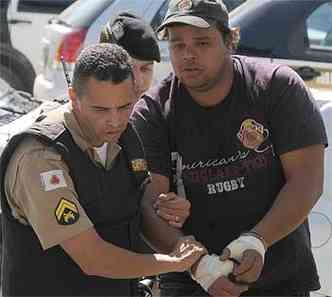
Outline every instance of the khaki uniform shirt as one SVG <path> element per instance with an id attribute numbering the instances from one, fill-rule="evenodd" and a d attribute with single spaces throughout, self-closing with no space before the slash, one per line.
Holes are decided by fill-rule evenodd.
<path id="1" fill-rule="evenodd" d="M 18 219 L 22 224 L 31 225 L 39 239 L 43 248 L 46 249 L 56 245 L 92 227 L 92 223 L 79 203 L 78 196 L 67 166 L 59 153 L 53 149 L 46 146 L 34 138 L 28 137 L 21 142 L 14 152 L 8 165 L 5 177 L 5 192 L 14 217 Z M 70 103 L 58 109 L 49 113 L 50 118 L 63 118 L 66 126 L 69 130 L 76 144 L 84 151 L 88 153 L 93 162 L 101 162 L 92 145 L 87 142 L 81 129 L 72 111 Z M 61 225 L 56 218 L 57 210 L 59 210 L 59 203 L 64 200 L 74 204 L 79 214 L 79 218 L 75 223 L 68 225 Z M 106 163 L 106 169 L 110 169 L 111 163 L 122 148 L 116 144 L 108 144 Z"/>

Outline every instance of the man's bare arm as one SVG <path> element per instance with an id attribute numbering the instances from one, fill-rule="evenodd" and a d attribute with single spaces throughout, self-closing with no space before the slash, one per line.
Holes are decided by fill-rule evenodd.
<path id="1" fill-rule="evenodd" d="M 271 208 L 261 221 L 252 230 L 262 236 L 265 247 L 268 247 L 286 236 L 296 229 L 301 224 L 302 224 L 321 195 L 323 187 L 324 163 L 324 145 L 313 145 L 308 147 L 289 152 L 280 156 L 286 181 L 285 185 L 283 186 Z M 258 252 L 251 249 L 236 252 L 241 254 L 241 265 L 237 266 L 233 272 L 236 276 L 237 281 L 250 282 L 256 281 L 261 272 L 263 265 L 263 259 Z M 238 238 L 224 249 L 221 259 L 227 259 L 231 254 L 234 259 L 235 252 L 234 248 Z"/>
<path id="2" fill-rule="evenodd" d="M 174 271 L 184 271 L 190 268 L 201 256 L 206 251 L 202 246 L 192 239 L 187 239 L 181 248 L 176 249 L 173 254 L 169 255 L 161 254 L 140 254 L 121 248 L 103 240 L 93 228 L 89 229 L 61 243 L 61 246 L 70 257 L 72 258 L 85 274 L 89 275 L 98 276 L 116 279 L 126 279 L 152 275 Z"/>
<path id="3" fill-rule="evenodd" d="M 169 181 L 167 177 L 157 174 L 152 174 L 152 182 L 148 185 L 144 196 L 142 201 L 143 223 L 143 233 L 144 237 L 155 250 L 163 252 L 168 253 L 172 251 L 177 242 L 183 235 L 180 229 L 172 227 L 164 220 L 157 215 L 153 205 L 156 199 L 160 194 L 164 193 L 168 193 L 170 188 Z"/>
<path id="4" fill-rule="evenodd" d="M 308 147 L 289 152 L 280 156 L 286 180 L 286 183 L 279 193 L 273 205 L 270 210 L 254 229 L 264 237 L 269 246 L 286 236 L 297 228 L 307 217 L 309 213 L 321 195 L 323 187 L 324 173 L 324 145 L 314 145 Z"/>
<path id="5" fill-rule="evenodd" d="M 153 182 L 149 186 L 147 193 L 143 199 L 144 229 L 145 236 L 149 239 L 155 249 L 165 252 L 169 252 L 173 248 L 183 235 L 180 229 L 171 227 L 166 221 L 158 216 L 153 208 L 153 203 L 158 196 L 162 193 L 169 193 L 169 182 L 168 178 L 157 174 L 153 174 L 152 177 Z M 232 282 L 224 276 L 220 276 L 213 284 L 211 287 L 211 292 L 209 291 L 213 296 L 239 296 L 244 291 L 248 289 Z M 200 261 L 199 259 L 192 267 L 195 272 Z"/>

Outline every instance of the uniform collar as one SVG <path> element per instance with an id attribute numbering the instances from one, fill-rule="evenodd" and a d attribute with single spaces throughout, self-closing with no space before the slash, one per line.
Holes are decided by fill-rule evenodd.
<path id="1" fill-rule="evenodd" d="M 71 103 L 68 103 L 65 111 L 64 112 L 64 123 L 67 128 L 71 134 L 75 143 L 79 146 L 81 150 L 88 153 L 91 158 L 99 163 L 100 161 L 99 157 L 96 153 L 92 144 L 87 141 L 84 133 L 81 128 L 73 111 Z M 117 144 L 108 143 L 107 153 L 106 168 L 110 168 L 112 161 L 118 154 L 121 150 L 121 146 Z"/>
<path id="2" fill-rule="evenodd" d="M 70 132 L 73 138 L 75 143 L 80 147 L 82 151 L 86 151 L 92 148 L 94 146 L 87 141 L 85 136 L 77 120 L 73 111 L 71 103 L 68 103 L 67 108 L 64 112 L 64 123 L 67 128 Z"/>

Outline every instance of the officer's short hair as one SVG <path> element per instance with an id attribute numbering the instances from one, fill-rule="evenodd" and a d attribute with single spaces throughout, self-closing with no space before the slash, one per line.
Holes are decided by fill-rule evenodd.
<path id="1" fill-rule="evenodd" d="M 130 56 L 128 54 L 123 48 L 115 44 L 103 43 L 102 43 L 89 46 L 82 51 L 78 57 L 74 68 L 72 81 L 72 85 L 79 98 L 84 94 L 87 80 L 92 77 L 99 81 L 109 81 L 115 84 L 120 83 L 129 78 L 133 78 L 133 70 Z"/>

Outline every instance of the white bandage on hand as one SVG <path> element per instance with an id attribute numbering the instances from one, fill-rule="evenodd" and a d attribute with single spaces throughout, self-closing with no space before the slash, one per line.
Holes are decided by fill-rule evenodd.
<path id="1" fill-rule="evenodd" d="M 243 234 L 238 238 L 230 243 L 226 248 L 228 248 L 230 252 L 230 258 L 232 258 L 238 261 L 241 261 L 244 251 L 249 250 L 254 250 L 258 252 L 262 257 L 262 259 L 264 264 L 265 252 L 265 247 L 262 241 L 256 237 L 248 234 Z"/>
<path id="2" fill-rule="evenodd" d="M 231 260 L 221 261 L 218 256 L 213 254 L 214 255 L 207 255 L 203 256 L 198 264 L 195 274 L 190 276 L 203 287 L 207 291 L 210 286 L 220 277 L 223 276 L 227 277 L 233 270 L 233 263 Z"/>

